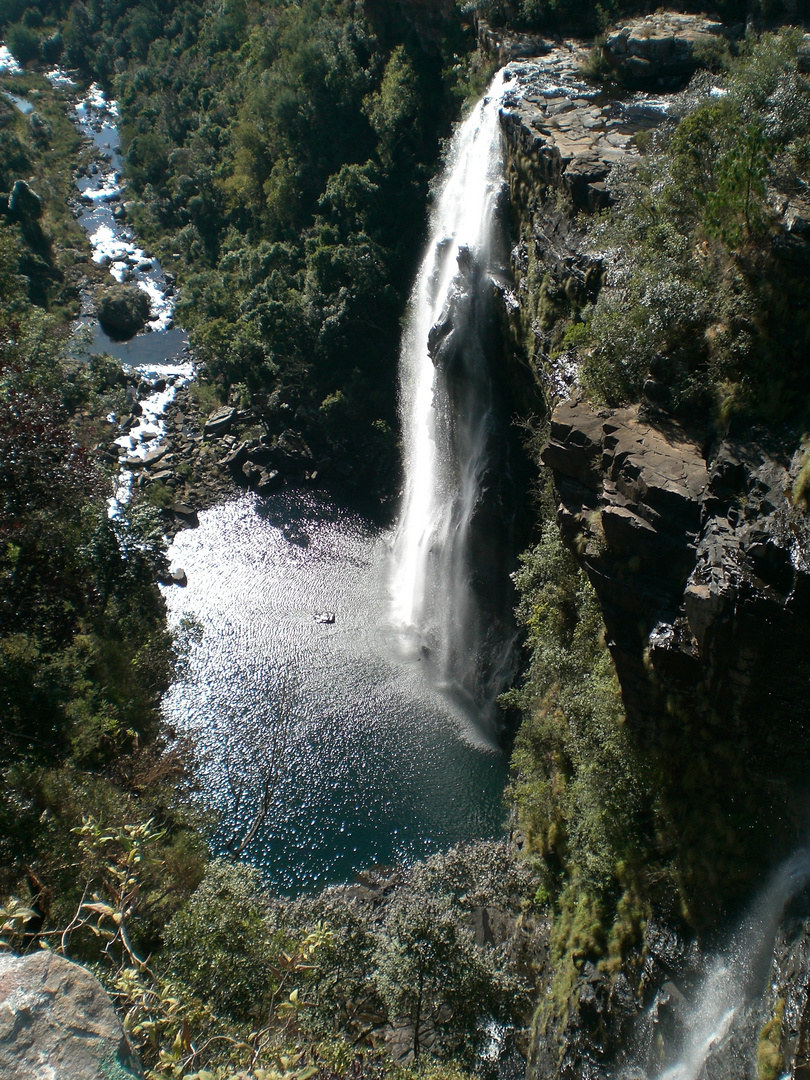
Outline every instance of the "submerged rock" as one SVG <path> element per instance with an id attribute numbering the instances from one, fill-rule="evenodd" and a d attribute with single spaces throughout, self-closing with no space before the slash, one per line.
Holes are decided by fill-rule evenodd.
<path id="1" fill-rule="evenodd" d="M 275 490 L 282 485 L 283 480 L 278 470 L 267 470 L 261 472 L 256 483 L 256 489 L 259 495 L 265 495 Z"/>

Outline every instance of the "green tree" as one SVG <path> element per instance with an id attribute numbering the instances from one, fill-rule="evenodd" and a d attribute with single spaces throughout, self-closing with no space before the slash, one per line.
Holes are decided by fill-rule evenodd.
<path id="1" fill-rule="evenodd" d="M 6 41 L 10 50 L 20 64 L 24 65 L 39 57 L 39 35 L 32 29 L 23 23 L 19 23 L 6 28 Z"/>
<path id="2" fill-rule="evenodd" d="M 760 233 L 772 214 L 766 203 L 766 182 L 771 166 L 771 143 L 760 123 L 752 123 L 742 129 L 733 143 L 717 162 L 715 187 L 706 198 L 706 217 L 707 231 L 718 235 L 728 247 L 732 247 Z"/>
<path id="3" fill-rule="evenodd" d="M 449 1043 L 459 1053 L 470 1055 L 475 1042 L 477 1021 L 506 1012 L 507 982 L 494 962 L 492 952 L 476 946 L 471 931 L 461 924 L 459 911 L 448 896 L 408 891 L 392 903 L 379 934 L 375 961 L 377 987 L 392 1020 L 403 1021 L 413 1027 L 413 1061 L 419 1061 L 423 1025 L 429 1020 L 434 1027 L 438 1046 Z"/>
<path id="4" fill-rule="evenodd" d="M 246 1021 L 263 1017 L 277 985 L 276 969 L 283 944 L 273 926 L 269 901 L 262 887 L 259 871 L 245 864 L 216 860 L 207 867 L 204 878 L 183 909 L 176 914 L 166 928 L 159 966 L 167 975 L 180 980 L 197 996 L 209 1003 L 219 1015 Z"/>

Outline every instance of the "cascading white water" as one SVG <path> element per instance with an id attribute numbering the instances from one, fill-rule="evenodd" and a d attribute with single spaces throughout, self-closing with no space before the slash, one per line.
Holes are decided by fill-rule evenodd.
<path id="1" fill-rule="evenodd" d="M 750 1044 L 751 1037 L 755 1038 L 761 1020 L 757 1021 L 756 1010 L 766 983 L 778 927 L 786 904 L 810 880 L 810 851 L 801 849 L 780 867 L 770 884 L 749 911 L 734 935 L 729 948 L 711 959 L 702 981 L 683 1018 L 683 1038 L 674 1062 L 658 1073 L 656 1080 L 703 1080 L 714 1058 L 720 1075 L 744 1076 L 756 1071 Z M 746 1029 L 753 1027 L 752 1031 L 745 1037 Z"/>
<path id="2" fill-rule="evenodd" d="M 497 203 L 505 185 L 498 114 L 505 84 L 504 71 L 496 75 L 488 91 L 456 133 L 446 171 L 431 218 L 429 244 L 416 280 L 400 358 L 400 386 L 406 481 L 400 520 L 394 544 L 393 611 L 396 623 L 411 633 L 422 652 L 428 652 L 442 680 L 474 700 L 479 710 L 487 695 L 481 689 L 481 656 L 487 629 L 476 608 L 472 582 L 471 523 L 480 506 L 487 470 L 491 468 L 489 443 L 493 424 L 492 390 L 486 367 L 485 349 L 478 340 L 476 290 L 486 289 L 495 229 Z M 454 339 L 466 355 L 455 377 L 461 392 L 451 393 L 447 369 L 437 360 L 437 336 L 440 347 Z"/>

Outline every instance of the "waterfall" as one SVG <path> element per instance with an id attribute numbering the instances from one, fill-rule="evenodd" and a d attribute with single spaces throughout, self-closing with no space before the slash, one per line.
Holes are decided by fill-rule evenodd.
<path id="1" fill-rule="evenodd" d="M 785 906 L 810 880 L 810 851 L 801 849 L 781 866 L 767 887 L 746 914 L 730 941 L 728 948 L 710 957 L 694 995 L 682 1003 L 679 1027 L 682 1034 L 668 1065 L 662 1069 L 644 1068 L 641 1075 L 663 1080 L 711 1080 L 729 1076 L 744 1077 L 756 1074 L 753 1047 L 763 1020 L 761 1009 L 763 994 L 767 985 L 775 941 Z M 655 1041 L 654 1032 L 647 1030 L 645 1040 L 649 1053 Z"/>
<path id="2" fill-rule="evenodd" d="M 496 383 L 492 376 L 493 353 L 498 349 L 491 308 L 499 257 L 497 206 L 505 187 L 499 116 L 506 76 L 501 71 L 456 133 L 430 222 L 430 239 L 414 285 L 400 356 L 400 406 L 405 455 L 405 490 L 394 546 L 393 617 L 437 673 L 441 683 L 472 705 L 479 715 L 490 709 L 503 686 L 504 668 L 511 648 L 507 629 L 509 601 L 498 595 L 497 577 L 508 579 L 502 553 L 510 521 L 503 488 L 509 469 Z"/>

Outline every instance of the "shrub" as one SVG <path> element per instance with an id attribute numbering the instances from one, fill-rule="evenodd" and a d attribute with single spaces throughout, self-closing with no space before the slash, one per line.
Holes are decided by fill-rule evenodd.
<path id="1" fill-rule="evenodd" d="M 20 64 L 24 65 L 38 58 L 40 49 L 39 44 L 39 35 L 24 22 L 7 27 L 6 40 L 8 47 Z"/>
<path id="2" fill-rule="evenodd" d="M 259 873 L 254 867 L 217 860 L 208 865 L 203 880 L 182 910 L 176 914 L 166 928 L 160 962 L 162 970 L 186 984 L 194 995 L 209 1003 L 219 1015 L 247 1022 L 264 1016 L 278 982 L 276 971 L 282 944 L 271 922 L 269 902 L 263 892 Z"/>

